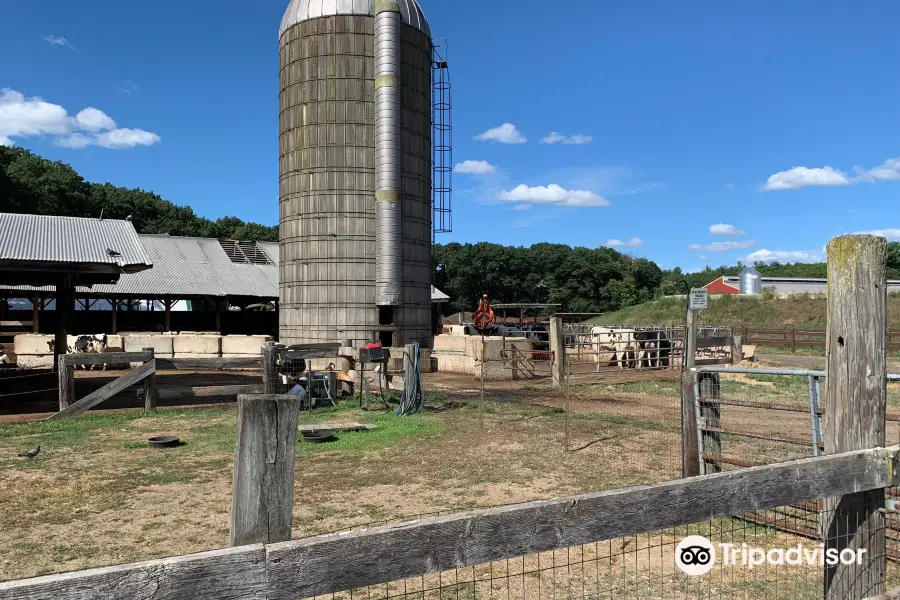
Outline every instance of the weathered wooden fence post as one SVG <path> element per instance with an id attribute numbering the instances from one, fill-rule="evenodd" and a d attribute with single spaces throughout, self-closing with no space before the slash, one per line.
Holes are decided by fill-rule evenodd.
<path id="1" fill-rule="evenodd" d="M 238 395 L 237 444 L 235 454 L 231 519 L 229 542 L 231 546 L 286 541 L 291 539 L 295 455 L 298 438 L 299 397 L 279 395 Z"/>
<path id="2" fill-rule="evenodd" d="M 698 373 L 700 397 L 699 401 L 701 418 L 706 428 L 703 432 L 703 448 L 704 454 L 715 456 L 721 456 L 721 440 L 719 431 L 710 431 L 709 428 L 720 428 L 720 376 L 716 373 Z M 703 473 L 708 474 L 722 471 L 720 462 L 713 460 L 707 461 L 701 456 L 700 459 L 704 465 Z"/>
<path id="3" fill-rule="evenodd" d="M 683 343 L 681 405 L 682 453 L 682 477 L 688 477 L 695 476 L 700 474 L 697 421 L 695 406 L 693 374 L 690 370 L 694 368 L 696 355 L 698 327 L 696 311 L 690 308 L 690 296 L 686 315 L 685 338 Z"/>
<path id="4" fill-rule="evenodd" d="M 260 349 L 263 356 L 262 367 L 262 371 L 263 387 L 264 393 L 270 395 L 275 393 L 276 371 L 276 345 L 274 341 L 269 341 Z"/>
<path id="5" fill-rule="evenodd" d="M 155 376 L 155 372 L 145 378 L 143 383 L 145 407 L 145 411 L 151 411 L 157 409 L 158 394 Z M 153 360 L 155 352 L 153 348 L 142 348 L 142 352 L 150 352 L 150 360 Z"/>
<path id="6" fill-rule="evenodd" d="M 732 338 L 732 365 L 740 365 L 743 359 L 742 355 L 743 353 L 743 337 L 735 334 Z"/>
<path id="7" fill-rule="evenodd" d="M 550 354 L 552 383 L 553 387 L 560 387 L 565 379 L 565 368 L 566 350 L 565 335 L 561 317 L 551 317 L 550 322 Z"/>
<path id="8" fill-rule="evenodd" d="M 74 366 L 66 363 L 66 354 L 60 354 L 58 357 L 57 372 L 58 370 L 59 404 L 59 411 L 63 410 L 75 402 L 74 379 Z"/>
<path id="9" fill-rule="evenodd" d="M 874 236 L 855 235 L 832 238 L 828 244 L 828 283 L 826 347 L 827 383 L 825 426 L 826 455 L 884 446 L 886 439 L 886 334 L 887 328 L 886 239 Z M 854 563 L 825 566 L 825 599 L 830 600 L 859 600 L 885 591 L 885 520 L 882 512 L 885 506 L 885 493 L 882 489 L 826 499 L 823 514 L 826 550 L 865 550 L 865 554 Z"/>

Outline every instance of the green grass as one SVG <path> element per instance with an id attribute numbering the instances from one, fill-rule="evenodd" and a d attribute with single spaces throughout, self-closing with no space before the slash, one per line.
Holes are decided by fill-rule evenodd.
<path id="1" fill-rule="evenodd" d="M 317 453 L 330 452 L 363 453 L 390 447 L 405 439 L 429 437 L 440 434 L 443 428 L 440 422 L 426 414 L 398 416 L 394 413 L 382 413 L 359 411 L 353 408 L 339 408 L 303 416 L 300 423 L 313 424 L 323 423 L 334 417 L 336 412 L 346 412 L 358 414 L 360 422 L 375 424 L 378 429 L 356 432 L 336 432 L 336 441 L 323 443 L 314 443 L 299 441 L 297 447 L 298 453 Z"/>
<path id="2" fill-rule="evenodd" d="M 700 324 L 754 328 L 794 328 L 808 330 L 824 330 L 826 326 L 826 298 L 800 294 L 786 299 L 731 295 L 709 298 L 709 308 L 700 313 Z M 621 324 L 683 325 L 685 317 L 685 299 L 676 297 L 669 297 L 626 308 L 591 319 L 591 323 L 602 325 Z M 888 301 L 888 315 L 889 325 L 894 328 L 900 327 L 900 295 L 891 294 Z"/>
<path id="3" fill-rule="evenodd" d="M 623 426 L 631 426 L 641 429 L 659 431 L 680 431 L 679 427 L 670 425 L 661 421 L 642 419 L 619 415 L 613 415 L 597 413 L 575 413 L 570 415 L 571 418 L 576 420 L 599 421 L 611 424 Z"/>

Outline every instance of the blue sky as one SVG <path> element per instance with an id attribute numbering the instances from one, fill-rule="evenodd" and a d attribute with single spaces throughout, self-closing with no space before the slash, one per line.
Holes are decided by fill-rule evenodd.
<path id="1" fill-rule="evenodd" d="M 463 164 L 454 175 L 454 233 L 439 236 L 439 241 L 488 241 L 519 245 L 547 241 L 594 247 L 622 241 L 621 250 L 691 270 L 747 258 L 815 259 L 830 235 L 877 230 L 900 240 L 900 144 L 900 82 L 896 69 L 900 4 L 875 0 L 862 4 L 795 1 L 694 2 L 573 0 L 552 6 L 538 0 L 420 0 L 435 37 L 448 37 L 453 96 L 454 164 Z M 44 0 L 0 3 L 0 137 L 55 160 L 67 161 L 89 180 L 152 190 L 209 218 L 231 215 L 270 224 L 277 222 L 277 31 L 287 0 L 152 2 Z"/>

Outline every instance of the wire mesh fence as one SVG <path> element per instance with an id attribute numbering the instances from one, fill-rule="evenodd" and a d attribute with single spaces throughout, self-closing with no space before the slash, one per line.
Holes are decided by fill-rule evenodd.
<path id="1" fill-rule="evenodd" d="M 508 600 L 555 599 L 609 600 L 623 598 L 726 599 L 766 600 L 773 598 L 799 600 L 823 598 L 827 548 L 847 548 L 847 540 L 836 534 L 799 535 L 794 532 L 803 526 L 803 520 L 785 507 L 773 510 L 772 522 L 762 523 L 742 518 L 724 518 L 508 559 L 315 597 L 315 600 L 387 600 L 504 599 Z M 698 542 L 699 535 L 712 551 L 709 557 L 712 566 L 700 576 L 686 573 L 682 566 L 690 563 L 683 551 Z M 900 584 L 900 572 L 889 568 L 886 585 L 890 588 Z M 836 582 L 837 597 L 845 597 L 840 590 L 851 582 Z M 834 523 L 829 531 L 838 531 L 850 524 Z M 832 522 L 832 512 L 822 512 L 823 519 Z M 878 549 L 870 543 L 865 550 L 878 553 Z"/>

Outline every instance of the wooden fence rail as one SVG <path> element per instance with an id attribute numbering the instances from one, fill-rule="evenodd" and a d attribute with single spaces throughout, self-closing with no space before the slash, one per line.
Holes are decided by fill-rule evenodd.
<path id="1" fill-rule="evenodd" d="M 797 347 L 804 347 L 825 348 L 825 340 L 826 334 L 825 330 L 786 329 L 744 328 L 735 331 L 743 336 L 743 343 L 751 345 L 775 346 L 790 347 L 792 352 L 796 352 Z M 900 351 L 900 329 L 889 329 L 887 333 L 887 350 L 892 351 Z"/>
<path id="2" fill-rule="evenodd" d="M 0 600 L 17 600 L 103 598 L 109 600 L 188 598 L 196 600 L 294 600 L 541 552 L 612 539 L 837 495 L 846 495 L 893 486 L 899 482 L 900 446 L 855 451 L 655 484 L 476 511 L 353 532 L 271 544 L 258 544 L 164 559 L 0 583 Z"/>

